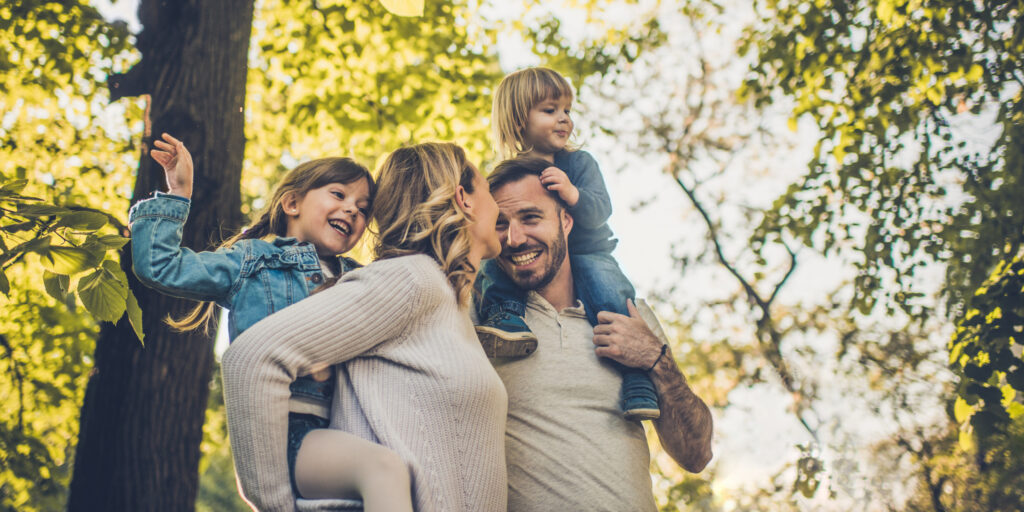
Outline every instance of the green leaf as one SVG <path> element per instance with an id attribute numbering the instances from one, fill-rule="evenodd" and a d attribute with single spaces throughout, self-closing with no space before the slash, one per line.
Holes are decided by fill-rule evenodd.
<path id="1" fill-rule="evenodd" d="M 422 16 L 424 8 L 424 0 L 381 0 L 381 4 L 390 12 L 399 16 Z"/>
<path id="2" fill-rule="evenodd" d="M 139 339 L 141 344 L 144 346 L 144 338 L 142 312 L 134 293 L 129 290 L 127 297 L 127 301 L 126 306 L 128 319 L 136 335 Z"/>
<path id="3" fill-rule="evenodd" d="M 51 246 L 47 251 L 41 253 L 41 261 L 46 269 L 58 274 L 63 274 L 72 275 L 96 267 L 98 260 L 94 254 L 80 247 L 58 246 Z"/>
<path id="4" fill-rule="evenodd" d="M 26 221 L 24 222 L 15 223 L 0 227 L 0 230 L 8 232 L 13 233 L 30 230 L 37 225 L 35 221 Z"/>
<path id="5" fill-rule="evenodd" d="M 75 211 L 68 214 L 60 216 L 56 226 L 65 226 L 73 229 L 86 230 L 96 230 L 106 225 L 108 220 L 106 215 L 98 212 L 84 211 Z"/>
<path id="6" fill-rule="evenodd" d="M 4 295 L 8 295 L 10 291 L 10 285 L 9 281 L 4 272 L 0 269 L 0 293 L 3 293 Z"/>
<path id="7" fill-rule="evenodd" d="M 64 215 L 72 212 L 66 208 L 52 205 L 40 204 L 31 204 L 27 205 L 23 204 L 17 208 L 16 215 L 27 217 L 40 217 L 58 215 Z"/>
<path id="8" fill-rule="evenodd" d="M 973 416 L 974 410 L 963 398 L 958 396 L 956 399 L 954 406 L 954 417 L 957 423 L 963 424 L 972 414 Z"/>
<path id="9" fill-rule="evenodd" d="M 961 430 L 958 436 L 958 441 L 959 445 L 963 451 L 967 452 L 971 452 L 975 446 L 974 441 L 974 437 L 971 432 Z"/>
<path id="10" fill-rule="evenodd" d="M 115 322 L 123 315 L 126 309 L 126 299 L 129 291 L 123 272 L 118 276 L 112 273 L 106 263 L 112 260 L 107 260 L 101 268 L 83 277 L 78 284 L 78 294 L 88 311 L 97 319 L 103 321 Z"/>
<path id="11" fill-rule="evenodd" d="M 48 294 L 55 299 L 62 302 L 66 300 L 70 282 L 70 279 L 68 275 L 54 273 L 47 270 L 48 271 L 44 271 L 43 278 L 44 287 Z"/>
<path id="12" fill-rule="evenodd" d="M 28 179 L 16 179 L 3 184 L 0 188 L 0 195 L 15 195 L 20 193 L 28 183 Z"/>
<path id="13" fill-rule="evenodd" d="M 103 235 L 95 237 L 90 236 L 87 240 L 87 242 L 95 242 L 104 246 L 110 249 L 119 249 L 125 245 L 131 239 L 117 235 Z"/>

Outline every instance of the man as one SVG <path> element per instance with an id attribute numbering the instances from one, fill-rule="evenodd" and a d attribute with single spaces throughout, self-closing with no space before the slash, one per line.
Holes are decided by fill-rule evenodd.
<path id="1" fill-rule="evenodd" d="M 658 394 L 662 415 L 653 422 L 664 450 L 689 472 L 700 472 L 711 458 L 710 441 L 713 421 L 706 405 L 691 391 L 664 342 L 655 335 L 630 302 L 630 317 L 604 311 L 598 314 L 599 325 L 592 328 L 574 290 L 571 263 L 565 246 L 574 221 L 560 200 L 541 183 L 539 175 L 550 163 L 524 158 L 505 161 L 489 176 L 491 191 L 501 211 L 497 225 L 503 249 L 497 260 L 500 268 L 519 286 L 528 291 L 526 323 L 538 339 L 537 351 L 523 358 L 496 358 L 491 360 L 506 386 L 509 402 L 506 442 L 510 512 L 592 510 L 616 511 L 656 511 L 649 472 L 650 457 L 642 423 L 624 419 L 618 404 L 622 379 L 611 360 L 632 368 L 648 369 Z"/>

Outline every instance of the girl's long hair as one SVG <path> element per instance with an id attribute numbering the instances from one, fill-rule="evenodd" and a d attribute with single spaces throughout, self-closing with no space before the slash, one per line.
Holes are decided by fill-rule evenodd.
<path id="1" fill-rule="evenodd" d="M 492 108 L 492 123 L 499 152 L 503 158 L 510 159 L 532 151 L 533 147 L 526 142 L 524 138 L 530 111 L 537 104 L 548 99 L 567 97 L 571 100 L 574 96 L 572 87 L 564 77 L 552 69 L 541 67 L 520 69 L 504 77 L 495 91 Z M 574 146 L 566 149 L 573 150 Z"/>
<path id="2" fill-rule="evenodd" d="M 260 239 L 273 236 L 285 236 L 287 232 L 287 216 L 283 209 L 282 202 L 288 196 L 295 195 L 300 199 L 310 191 L 334 183 L 349 184 L 364 178 L 368 183 L 370 202 L 368 207 L 371 211 L 377 187 L 368 169 L 349 158 L 339 157 L 331 157 L 308 161 L 289 171 L 278 184 L 268 205 L 260 212 L 255 223 L 250 227 L 225 240 L 218 248 L 229 247 L 239 241 L 246 239 Z M 168 316 L 164 321 L 177 331 L 187 331 L 202 327 L 206 333 L 215 309 L 214 302 L 205 302 L 198 305 L 183 317 L 176 320 Z"/>
<path id="3" fill-rule="evenodd" d="M 473 221 L 456 203 L 456 190 L 460 185 L 469 193 L 474 192 L 475 167 L 468 161 L 463 148 L 451 143 L 424 143 L 396 150 L 385 159 L 378 175 L 378 189 L 373 216 L 377 226 L 378 238 L 374 251 L 377 260 L 418 253 L 427 254 L 436 260 L 446 275 L 460 305 L 465 307 L 469 302 L 473 284 L 470 278 L 478 271 L 468 260 L 472 239 L 468 229 Z"/>

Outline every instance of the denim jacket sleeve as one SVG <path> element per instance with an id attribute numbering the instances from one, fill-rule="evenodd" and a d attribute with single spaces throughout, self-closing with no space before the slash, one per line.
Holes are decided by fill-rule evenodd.
<path id="1" fill-rule="evenodd" d="M 225 306 L 225 302 L 240 276 L 245 252 L 245 248 L 238 245 L 210 252 L 197 252 L 181 247 L 182 230 L 188 214 L 190 201 L 184 198 L 157 192 L 154 198 L 142 201 L 134 205 L 129 214 L 133 263 L 133 269 L 136 275 L 144 284 L 169 295 L 196 300 L 213 301 Z"/>
<path id="2" fill-rule="evenodd" d="M 570 180 L 579 191 L 579 199 L 576 205 L 568 209 L 574 220 L 582 227 L 591 229 L 600 227 L 607 222 L 612 212 L 611 201 L 596 160 L 588 153 L 584 151 L 576 151 L 567 154 L 565 167 L 560 167 L 569 176 Z M 556 165 L 561 162 L 555 161 Z"/>

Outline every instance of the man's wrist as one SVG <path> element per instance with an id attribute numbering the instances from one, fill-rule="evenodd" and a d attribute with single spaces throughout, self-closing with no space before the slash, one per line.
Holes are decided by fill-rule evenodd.
<path id="1" fill-rule="evenodd" d="M 666 355 L 668 351 L 668 344 L 664 343 L 661 347 L 659 353 L 657 357 L 654 361 L 645 371 L 649 373 L 655 370 L 661 362 L 662 360 L 666 359 Z M 671 356 L 668 357 L 671 358 Z"/>

